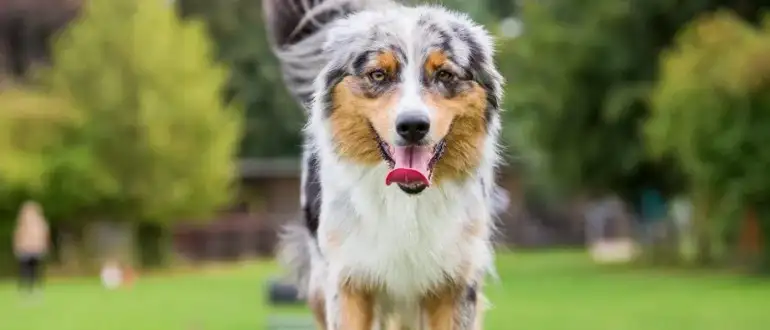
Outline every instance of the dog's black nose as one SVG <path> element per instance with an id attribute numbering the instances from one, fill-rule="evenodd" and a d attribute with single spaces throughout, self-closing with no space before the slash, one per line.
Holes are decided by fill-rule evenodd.
<path id="1" fill-rule="evenodd" d="M 430 129 L 430 121 L 427 115 L 419 112 L 406 112 L 399 114 L 396 120 L 396 130 L 399 136 L 409 143 L 418 143 L 427 135 Z"/>

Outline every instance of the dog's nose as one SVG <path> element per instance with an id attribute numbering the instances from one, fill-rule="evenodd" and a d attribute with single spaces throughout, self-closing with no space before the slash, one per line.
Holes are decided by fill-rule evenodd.
<path id="1" fill-rule="evenodd" d="M 430 129 L 430 121 L 427 115 L 419 112 L 405 112 L 400 114 L 399 114 L 396 120 L 396 130 L 399 136 L 409 143 L 417 143 L 423 139 L 428 133 Z"/>

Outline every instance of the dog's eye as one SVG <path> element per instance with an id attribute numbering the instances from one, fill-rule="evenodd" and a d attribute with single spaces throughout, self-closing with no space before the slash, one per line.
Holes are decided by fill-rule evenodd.
<path id="1" fill-rule="evenodd" d="M 384 81 L 387 77 L 384 71 L 380 70 L 377 70 L 370 72 L 369 75 L 368 75 L 371 80 L 375 82 L 380 82 Z"/>
<path id="2" fill-rule="evenodd" d="M 436 77 L 439 81 L 444 82 L 448 82 L 454 79 L 455 75 L 450 72 L 446 70 L 441 70 L 436 73 Z"/>

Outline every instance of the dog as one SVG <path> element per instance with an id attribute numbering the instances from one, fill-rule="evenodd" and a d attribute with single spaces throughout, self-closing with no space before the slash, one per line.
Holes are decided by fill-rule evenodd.
<path id="1" fill-rule="evenodd" d="M 493 63 L 493 41 L 488 32 L 465 15 L 437 6 L 407 6 L 388 0 L 263 0 L 268 35 L 281 66 L 287 87 L 308 112 L 303 160 L 301 205 L 304 213 L 304 224 L 284 227 L 277 254 L 280 261 L 291 269 L 292 278 L 315 316 L 319 329 L 336 330 L 409 329 L 456 330 L 481 329 L 485 301 L 481 292 L 486 275 L 494 273 L 492 237 L 496 214 L 507 207 L 505 192 L 495 184 L 495 173 L 500 161 L 499 133 L 503 79 Z"/>

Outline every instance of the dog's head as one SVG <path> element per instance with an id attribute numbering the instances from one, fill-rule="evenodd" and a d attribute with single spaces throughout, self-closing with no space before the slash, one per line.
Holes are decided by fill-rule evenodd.
<path id="1" fill-rule="evenodd" d="M 438 7 L 398 8 L 388 10 L 361 12 L 336 22 L 331 29 L 325 48 L 329 62 L 316 81 L 313 121 L 329 134 L 327 142 L 339 158 L 364 166 L 377 166 L 385 162 L 391 170 L 383 180 L 386 184 L 396 183 L 405 193 L 418 194 L 429 186 L 446 180 L 461 179 L 474 173 L 487 155 L 489 138 L 496 140 L 502 79 L 494 66 L 492 41 L 487 32 L 464 16 Z"/>

